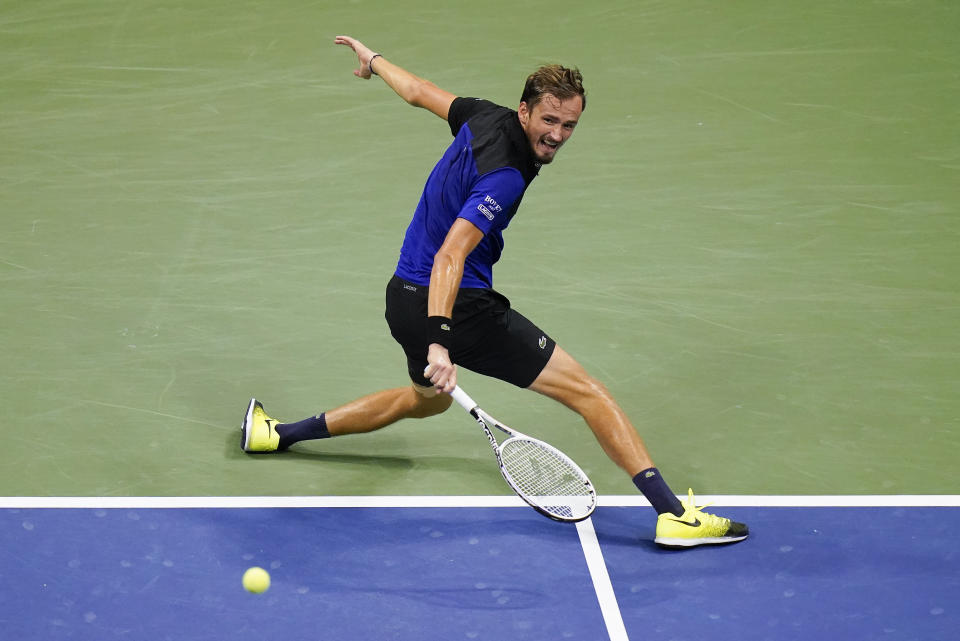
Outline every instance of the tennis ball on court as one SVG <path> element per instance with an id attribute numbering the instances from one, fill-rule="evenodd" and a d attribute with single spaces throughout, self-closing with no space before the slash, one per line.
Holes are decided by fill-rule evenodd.
<path id="1" fill-rule="evenodd" d="M 270 576 L 267 571 L 260 567 L 251 567 L 244 572 L 242 582 L 244 588 L 251 593 L 264 593 L 270 586 Z"/>

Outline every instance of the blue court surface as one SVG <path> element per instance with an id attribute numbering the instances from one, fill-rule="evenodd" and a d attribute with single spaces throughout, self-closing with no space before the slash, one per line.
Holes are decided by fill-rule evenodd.
<path id="1" fill-rule="evenodd" d="M 654 518 L 649 506 L 603 504 L 589 521 L 574 525 L 554 523 L 508 500 L 485 507 L 451 507 L 451 496 L 432 508 L 429 501 L 392 507 L 382 496 L 379 502 L 350 507 L 279 499 L 275 508 L 268 497 L 254 500 L 175 499 L 176 503 L 149 499 L 33 501 L 4 499 L 0 506 L 3 590 L 0 594 L 0 626 L 6 639 L 114 639 L 189 640 L 238 639 L 329 640 L 480 640 L 772 639 L 956 639 L 960 623 L 960 561 L 956 543 L 960 514 L 954 496 L 943 506 L 859 506 L 853 507 L 737 506 L 735 501 L 714 511 L 751 524 L 752 537 L 739 545 L 676 552 L 661 550 L 652 543 Z M 239 585 L 243 570 L 256 564 L 270 570 L 273 584 L 265 595 L 248 594 Z"/>

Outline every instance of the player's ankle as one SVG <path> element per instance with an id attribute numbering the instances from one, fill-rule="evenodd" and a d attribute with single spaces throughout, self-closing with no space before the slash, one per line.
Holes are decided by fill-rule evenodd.
<path id="1" fill-rule="evenodd" d="M 654 508 L 658 514 L 669 512 L 677 516 L 682 516 L 684 512 L 683 506 L 678 498 L 670 489 L 657 468 L 652 467 L 642 471 L 633 477 L 633 482 Z"/>
<path id="2" fill-rule="evenodd" d="M 298 442 L 308 440 L 330 438 L 331 435 L 327 427 L 325 413 L 293 423 L 281 424 L 276 425 L 276 431 L 280 436 L 279 449 L 285 449 Z"/>

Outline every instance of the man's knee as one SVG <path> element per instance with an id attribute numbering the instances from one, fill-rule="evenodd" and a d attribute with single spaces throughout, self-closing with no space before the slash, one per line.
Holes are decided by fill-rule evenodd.
<path id="1" fill-rule="evenodd" d="M 558 400 L 578 410 L 582 408 L 584 404 L 597 403 L 595 402 L 610 403 L 614 400 L 607 386 L 590 375 L 586 374 L 578 377 L 571 377 L 557 388 Z"/>
<path id="2" fill-rule="evenodd" d="M 607 387 L 597 379 L 587 373 L 581 365 L 558 346 L 546 367 L 529 388 L 554 399 L 577 411 L 581 411 L 585 404 L 613 402 L 613 398 Z"/>
<path id="3" fill-rule="evenodd" d="M 411 415 L 414 418 L 424 418 L 442 413 L 448 409 L 451 405 L 453 400 L 449 394 L 440 393 L 433 387 L 425 387 L 413 383 L 412 386 L 416 403 Z"/>

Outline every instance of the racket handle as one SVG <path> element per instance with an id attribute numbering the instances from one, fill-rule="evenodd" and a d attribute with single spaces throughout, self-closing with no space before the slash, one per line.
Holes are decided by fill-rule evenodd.
<path id="1" fill-rule="evenodd" d="M 458 386 L 455 386 L 454 390 L 450 393 L 452 398 L 468 412 L 471 412 L 478 407 L 477 403 L 465 392 Z"/>

